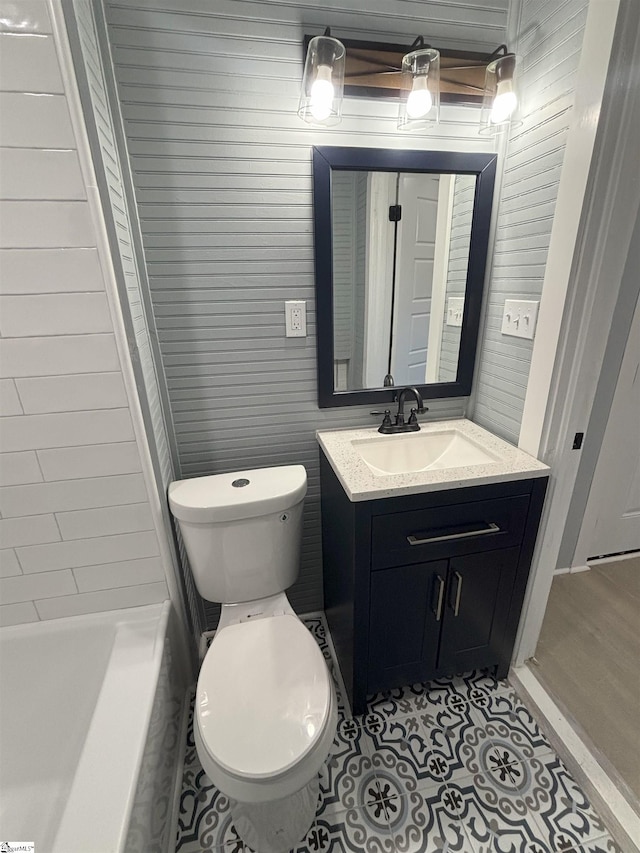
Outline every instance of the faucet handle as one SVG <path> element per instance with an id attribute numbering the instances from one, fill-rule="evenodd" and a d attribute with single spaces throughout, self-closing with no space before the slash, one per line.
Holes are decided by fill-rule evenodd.
<path id="1" fill-rule="evenodd" d="M 386 410 L 383 412 L 371 412 L 372 415 L 378 415 L 382 414 L 384 415 L 382 423 L 378 429 L 380 433 L 386 434 L 392 431 L 392 425 L 390 413 L 390 410 Z"/>

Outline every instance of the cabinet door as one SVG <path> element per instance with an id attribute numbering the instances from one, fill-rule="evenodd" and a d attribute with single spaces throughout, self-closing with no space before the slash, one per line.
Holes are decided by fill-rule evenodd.
<path id="1" fill-rule="evenodd" d="M 368 691 L 372 692 L 421 681 L 433 673 L 436 664 L 442 616 L 444 612 L 447 560 L 371 572 L 368 684 Z"/>
<path id="2" fill-rule="evenodd" d="M 438 668 L 458 672 L 502 662 L 504 651 L 503 647 L 506 624 L 519 557 L 520 548 L 512 548 L 453 558 L 449 562 L 449 567 Z"/>

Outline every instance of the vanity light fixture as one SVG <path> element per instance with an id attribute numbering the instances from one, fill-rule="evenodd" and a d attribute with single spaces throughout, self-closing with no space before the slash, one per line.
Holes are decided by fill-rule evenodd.
<path id="1" fill-rule="evenodd" d="M 440 103 L 480 108 L 480 133 L 494 135 L 520 123 L 518 116 L 518 101 L 515 88 L 517 57 L 503 44 L 491 54 L 446 49 L 438 50 L 424 43 L 420 35 L 409 48 L 405 45 L 333 38 L 328 27 L 322 36 L 304 36 L 305 62 L 298 114 L 305 122 L 318 127 L 336 125 L 341 119 L 342 97 L 370 98 L 399 102 L 398 128 L 404 130 L 424 130 L 438 123 Z"/>
<path id="2" fill-rule="evenodd" d="M 298 115 L 307 123 L 318 126 L 331 126 L 340 122 L 341 116 L 344 80 L 346 51 L 344 45 L 330 35 L 330 28 L 326 28 L 324 35 L 312 38 L 308 44 L 298 111 Z"/>
<path id="3" fill-rule="evenodd" d="M 484 95 L 480 119 L 480 133 L 488 135 L 495 135 L 521 123 L 518 114 L 518 100 L 515 87 L 515 79 L 517 60 L 515 54 L 508 52 L 507 46 L 503 44 L 492 54 L 486 68 L 485 77 Z"/>
<path id="4" fill-rule="evenodd" d="M 402 83 L 398 119 L 398 128 L 404 130 L 423 129 L 439 122 L 440 94 L 440 52 L 424 44 L 424 39 L 420 35 L 411 47 L 410 51 L 402 58 Z"/>

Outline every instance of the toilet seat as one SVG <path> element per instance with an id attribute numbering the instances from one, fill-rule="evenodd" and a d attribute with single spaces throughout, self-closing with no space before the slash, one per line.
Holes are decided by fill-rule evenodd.
<path id="1" fill-rule="evenodd" d="M 324 659 L 313 637 L 296 616 L 284 614 L 228 625 L 218 632 L 204 660 L 199 677 L 195 711 L 198 737 L 217 770 L 239 782 L 267 782 L 281 778 L 305 763 L 314 764 L 318 746 L 325 747 L 327 725 L 336 714 L 332 682 Z"/>

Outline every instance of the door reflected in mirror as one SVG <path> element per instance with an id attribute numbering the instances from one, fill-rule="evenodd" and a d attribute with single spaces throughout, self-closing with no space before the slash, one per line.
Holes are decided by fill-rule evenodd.
<path id="1" fill-rule="evenodd" d="M 415 384 L 424 399 L 468 396 L 471 390 L 480 319 L 497 155 L 471 152 L 377 149 L 326 146 L 313 148 L 314 238 L 317 338 L 318 400 L 320 408 L 366 404 L 374 407 L 393 402 L 396 388 Z"/>
<path id="2" fill-rule="evenodd" d="M 457 376 L 476 182 L 476 175 L 405 172 L 335 170 L 332 176 L 333 326 L 334 390 L 340 392 L 379 388 L 392 383 L 399 386 L 457 381 Z"/>

